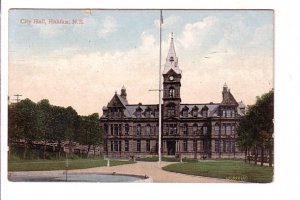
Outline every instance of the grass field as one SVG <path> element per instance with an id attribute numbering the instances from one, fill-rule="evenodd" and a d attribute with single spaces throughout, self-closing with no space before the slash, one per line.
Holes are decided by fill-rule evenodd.
<path id="1" fill-rule="evenodd" d="M 220 178 L 240 181 L 260 183 L 267 183 L 272 182 L 273 178 L 273 167 L 259 166 L 242 162 L 244 161 L 224 160 L 221 161 L 203 161 L 191 163 L 178 163 L 169 165 L 163 168 L 164 170 L 174 172 L 192 175 Z"/>
<path id="2" fill-rule="evenodd" d="M 8 164 L 8 171 L 41 171 L 58 170 L 62 170 L 66 169 L 66 161 L 58 160 L 34 160 L 36 161 L 31 160 L 29 161 L 23 160 L 19 161 L 9 161 Z M 107 161 L 99 158 L 97 159 L 82 159 L 68 160 L 68 169 L 80 169 L 91 168 L 96 167 L 107 166 Z M 113 166 L 127 164 L 135 163 L 132 161 L 131 161 L 110 160 L 110 166 Z"/>

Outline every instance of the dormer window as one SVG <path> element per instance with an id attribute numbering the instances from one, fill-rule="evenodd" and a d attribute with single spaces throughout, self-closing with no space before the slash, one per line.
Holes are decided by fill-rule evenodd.
<path id="1" fill-rule="evenodd" d="M 150 111 L 148 109 L 145 113 L 145 117 L 148 118 L 150 118 Z"/>
<path id="2" fill-rule="evenodd" d="M 183 110 L 183 117 L 188 117 L 188 110 Z"/>
<path id="3" fill-rule="evenodd" d="M 159 117 L 159 111 L 157 110 L 154 111 L 154 116 L 157 117 Z"/>
<path id="4" fill-rule="evenodd" d="M 171 62 L 175 61 L 174 60 L 174 57 L 171 56 L 169 60 Z"/>
<path id="5" fill-rule="evenodd" d="M 202 113 L 202 115 L 205 119 L 207 117 L 208 113 L 208 111 L 207 110 L 203 110 Z"/>
<path id="6" fill-rule="evenodd" d="M 193 110 L 192 113 L 193 117 L 197 117 L 198 115 L 198 111 L 197 110 Z"/>
<path id="7" fill-rule="evenodd" d="M 136 110 L 136 116 L 137 118 L 141 118 L 142 110 L 139 106 Z"/>

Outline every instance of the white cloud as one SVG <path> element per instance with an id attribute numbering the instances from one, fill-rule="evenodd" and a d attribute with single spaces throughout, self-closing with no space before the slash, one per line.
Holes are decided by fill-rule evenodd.
<path id="1" fill-rule="evenodd" d="M 122 51 L 108 52 L 104 53 L 96 52 L 84 52 L 77 46 L 65 48 L 48 54 L 46 59 L 32 56 L 20 61 L 11 60 L 10 64 L 9 85 L 11 94 L 21 91 L 24 97 L 30 97 L 36 101 L 45 98 L 49 98 L 51 103 L 66 106 L 71 105 L 81 114 L 89 114 L 93 112 L 101 112 L 101 107 L 106 105 L 113 95 L 115 90 L 119 91 L 123 84 L 127 89 L 128 98 L 130 103 L 157 103 L 157 93 L 148 92 L 149 89 L 158 89 L 158 58 L 159 46 L 155 36 L 146 31 L 140 35 L 140 46 Z M 269 40 L 270 27 L 259 27 L 250 34 L 247 26 L 241 21 L 236 21 L 231 25 L 226 26 L 218 17 L 207 17 L 200 21 L 188 24 L 183 27 L 182 31 L 177 33 L 175 39 L 175 46 L 179 61 L 179 65 L 183 72 L 182 81 L 182 103 L 220 102 L 222 85 L 227 82 L 237 100 L 243 100 L 246 104 L 255 102 L 255 96 L 262 94 L 273 87 L 273 58 L 261 53 L 260 48 L 263 41 Z M 117 30 L 117 23 L 109 17 L 101 28 L 103 36 Z M 162 64 L 164 64 L 170 41 L 162 41 Z M 212 50 L 219 51 L 219 53 L 210 54 L 208 60 L 203 57 Z M 246 38 L 234 40 L 234 37 L 244 37 Z M 253 48 L 257 51 L 249 51 L 249 47 Z M 90 20 L 91 26 L 94 22 Z M 83 107 L 81 102 L 85 102 Z"/>
<path id="2" fill-rule="evenodd" d="M 102 38 L 106 37 L 108 33 L 116 32 L 118 29 L 118 24 L 116 20 L 114 20 L 116 19 L 110 16 L 107 16 L 102 22 L 102 24 L 100 30 L 98 31 L 98 35 L 101 39 Z"/>

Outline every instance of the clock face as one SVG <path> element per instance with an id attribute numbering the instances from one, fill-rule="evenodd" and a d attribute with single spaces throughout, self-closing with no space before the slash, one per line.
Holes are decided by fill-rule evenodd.
<path id="1" fill-rule="evenodd" d="M 169 80 L 173 81 L 175 79 L 173 78 L 175 77 L 171 76 L 170 75 Z"/>

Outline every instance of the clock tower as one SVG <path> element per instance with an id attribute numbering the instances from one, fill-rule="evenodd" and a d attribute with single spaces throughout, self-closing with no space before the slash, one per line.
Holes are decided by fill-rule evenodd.
<path id="1" fill-rule="evenodd" d="M 179 69 L 178 62 L 178 58 L 175 51 L 173 37 L 173 32 L 172 35 L 169 49 L 163 73 L 163 118 L 175 118 L 179 119 L 180 115 L 180 106 L 181 100 L 180 96 L 181 78 L 181 70 Z"/>

